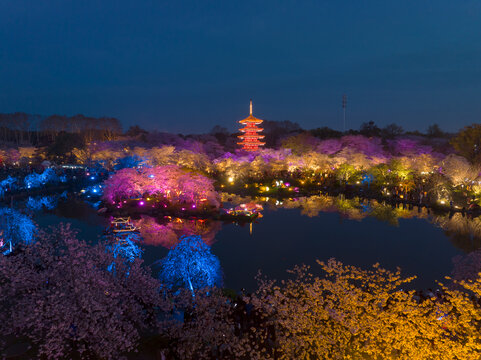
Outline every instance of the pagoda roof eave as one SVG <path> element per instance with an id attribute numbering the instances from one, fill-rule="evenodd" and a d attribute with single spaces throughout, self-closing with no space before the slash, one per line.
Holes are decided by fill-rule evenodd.
<path id="1" fill-rule="evenodd" d="M 236 144 L 241 145 L 248 145 L 257 146 L 261 146 L 265 145 L 265 142 L 248 143 L 243 142 L 239 142 Z"/>
<path id="2" fill-rule="evenodd" d="M 239 123 L 257 123 L 259 124 L 263 122 L 263 120 L 261 119 L 259 119 L 251 115 L 250 116 L 246 118 L 239 121 Z"/>
<path id="3" fill-rule="evenodd" d="M 261 139 L 265 137 L 264 135 L 239 135 L 238 138 L 245 139 L 243 138 L 257 139 Z"/>

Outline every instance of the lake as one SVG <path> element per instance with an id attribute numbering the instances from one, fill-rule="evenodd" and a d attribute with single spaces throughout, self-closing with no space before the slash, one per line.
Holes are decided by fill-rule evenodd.
<path id="1" fill-rule="evenodd" d="M 140 229 L 145 238 L 143 259 L 147 265 L 152 265 L 167 254 L 168 249 L 181 235 L 200 234 L 211 247 L 212 252 L 219 258 L 224 274 L 224 286 L 238 291 L 243 288 L 250 292 L 256 288 L 255 277 L 259 270 L 270 278 L 285 279 L 288 275 L 285 271 L 297 264 L 311 265 L 314 273 L 319 273 L 319 267 L 316 263 L 316 259 L 323 261 L 333 257 L 345 263 L 366 268 L 377 262 L 384 268 L 395 270 L 398 265 L 405 276 L 418 275 L 412 286 L 422 289 L 437 287 L 435 280 L 441 280 L 453 270 L 452 258 L 479 247 L 481 226 L 478 218 L 470 219 L 459 214 L 453 216 L 428 214 L 426 209 L 412 210 L 376 204 L 355 204 L 349 208 L 334 198 L 313 198 L 291 199 L 285 202 L 269 199 L 243 200 L 256 202 L 263 205 L 262 216 L 254 221 L 251 234 L 250 224 L 240 225 L 207 220 L 157 219 L 146 217 L 132 220 Z M 108 217 L 98 215 L 96 209 L 85 201 L 69 197 L 60 200 L 56 209 L 36 211 L 32 218 L 42 227 L 68 221 L 79 230 L 79 237 L 91 243 L 95 243 L 109 224 Z M 231 199 L 233 204 L 225 202 L 224 206 L 234 206 L 243 199 Z M 313 204 L 324 204 L 316 208 Z"/>

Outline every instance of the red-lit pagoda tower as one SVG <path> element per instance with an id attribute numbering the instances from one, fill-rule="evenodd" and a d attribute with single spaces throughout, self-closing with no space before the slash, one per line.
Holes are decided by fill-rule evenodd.
<path id="1" fill-rule="evenodd" d="M 265 143 L 258 140 L 264 138 L 264 135 L 258 134 L 264 130 L 256 125 L 262 124 L 263 120 L 257 118 L 252 115 L 252 100 L 250 100 L 250 116 L 238 122 L 245 126 L 239 130 L 242 134 L 237 137 L 243 141 L 237 143 L 240 145 L 242 145 L 244 150 L 251 151 L 258 151 L 259 147 L 265 145 Z"/>

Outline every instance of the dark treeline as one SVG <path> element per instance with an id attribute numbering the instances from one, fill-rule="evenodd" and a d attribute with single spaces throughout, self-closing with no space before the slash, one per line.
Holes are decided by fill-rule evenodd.
<path id="1" fill-rule="evenodd" d="M 46 117 L 18 112 L 10 114 L 0 114 L 0 142 L 20 144 L 27 144 L 36 146 L 43 145 L 56 141 L 59 135 L 66 133 L 79 135 L 83 141 L 88 142 L 95 140 L 114 140 L 122 131 L 121 125 L 119 120 L 115 118 L 105 117 L 98 118 L 85 116 L 80 114 L 75 116 L 53 115 Z"/>
<path id="2" fill-rule="evenodd" d="M 378 137 L 385 140 L 395 138 L 401 136 L 411 136 L 423 138 L 429 141 L 432 139 L 441 139 L 448 140 L 454 136 L 454 134 L 443 131 L 438 124 L 431 124 L 424 132 L 418 131 L 405 131 L 400 125 L 394 124 L 390 124 L 384 127 L 380 127 L 372 121 L 366 122 L 361 125 L 359 129 L 351 129 L 344 131 L 335 130 L 327 126 L 320 127 L 308 130 L 301 127 L 298 123 L 287 120 L 281 121 L 264 120 L 261 126 L 264 130 L 262 134 L 266 136 L 263 140 L 268 148 L 274 148 L 282 145 L 282 141 L 288 137 L 300 134 L 308 134 L 321 140 L 336 138 L 348 135 L 362 135 L 368 137 Z M 237 139 L 238 132 L 230 133 L 227 128 L 217 125 L 212 128 L 210 134 L 215 136 L 223 146 L 228 138 Z M 147 131 L 141 129 L 138 127 L 131 127 L 132 131 L 147 133 Z"/>

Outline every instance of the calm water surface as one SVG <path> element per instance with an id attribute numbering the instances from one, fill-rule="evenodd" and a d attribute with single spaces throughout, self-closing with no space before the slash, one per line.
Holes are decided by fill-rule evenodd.
<path id="1" fill-rule="evenodd" d="M 324 260 L 334 257 L 344 263 L 364 267 L 369 267 L 378 261 L 384 268 L 395 270 L 398 265 L 406 276 L 419 275 L 413 286 L 420 288 L 435 287 L 435 280 L 441 280 L 453 270 L 452 257 L 465 254 L 440 228 L 426 219 L 415 218 L 399 219 L 397 226 L 369 217 L 359 220 L 347 219 L 339 213 L 331 212 L 320 212 L 318 216 L 310 217 L 301 214 L 299 209 L 270 209 L 262 211 L 263 216 L 254 223 L 250 234 L 249 224 L 244 225 L 212 223 L 207 225 L 208 229 L 207 242 L 212 245 L 212 251 L 220 260 L 224 273 L 224 286 L 236 290 L 244 288 L 250 291 L 256 288 L 255 277 L 259 270 L 268 277 L 282 279 L 288 277 L 286 270 L 297 264 L 311 265 L 314 273 L 319 273 L 319 268 L 315 259 Z M 68 222 L 79 231 L 79 237 L 92 243 L 96 242 L 109 223 L 107 218 L 97 215 L 96 210 L 86 203 L 79 201 L 61 201 L 55 210 L 37 212 L 33 218 L 41 227 L 56 224 L 60 222 Z M 144 245 L 144 260 L 148 266 L 166 255 L 169 244 L 164 241 L 155 242 L 149 241 L 149 245 Z M 186 223 L 175 224 L 175 231 L 177 235 L 196 233 L 196 227 Z"/>

